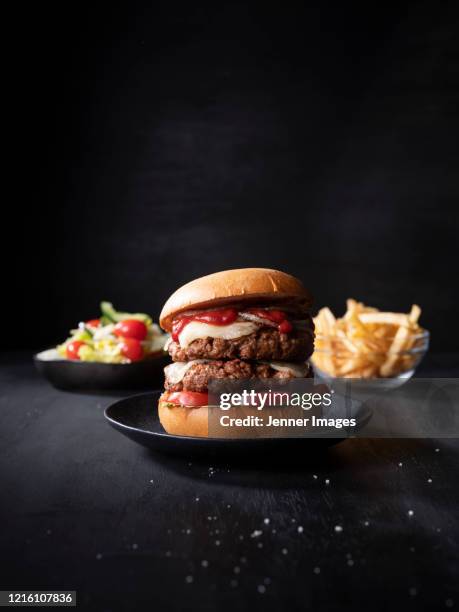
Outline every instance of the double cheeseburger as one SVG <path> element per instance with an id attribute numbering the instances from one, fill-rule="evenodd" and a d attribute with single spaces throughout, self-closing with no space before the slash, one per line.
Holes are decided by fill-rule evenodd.
<path id="1" fill-rule="evenodd" d="M 159 399 L 159 418 L 165 430 L 171 434 L 189 436 L 208 436 L 208 384 L 211 379 L 280 379 L 313 376 L 307 360 L 314 351 L 314 325 L 309 312 L 312 301 L 310 294 L 298 279 L 280 271 L 260 268 L 248 268 L 223 271 L 194 280 L 178 289 L 166 302 L 160 315 L 160 326 L 172 335 L 166 347 L 173 361 L 165 370 L 165 391 Z"/>

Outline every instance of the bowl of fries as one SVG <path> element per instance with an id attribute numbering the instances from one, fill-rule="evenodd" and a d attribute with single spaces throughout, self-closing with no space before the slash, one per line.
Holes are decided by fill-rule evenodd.
<path id="1" fill-rule="evenodd" d="M 393 379 L 407 380 L 412 376 L 428 349 L 429 343 L 429 332 L 421 327 L 418 322 L 421 312 L 419 306 L 413 305 L 409 313 L 383 312 L 352 299 L 348 299 L 346 312 L 342 318 L 336 318 L 328 307 L 322 308 L 314 319 L 316 336 L 314 353 L 312 357 L 312 363 L 318 375 L 328 378 Z"/>

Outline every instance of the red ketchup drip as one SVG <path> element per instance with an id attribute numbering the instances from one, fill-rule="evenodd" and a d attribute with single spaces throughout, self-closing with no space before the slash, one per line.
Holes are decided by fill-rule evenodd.
<path id="1" fill-rule="evenodd" d="M 293 330 L 293 326 L 287 318 L 286 312 L 279 310 L 273 310 L 253 309 L 249 309 L 248 312 L 257 316 L 263 318 L 270 320 L 278 325 L 278 331 L 281 333 L 289 333 Z"/>
<path id="2" fill-rule="evenodd" d="M 231 309 L 224 309 L 213 311 L 206 311 L 190 315 L 182 315 L 175 319 L 172 325 L 172 338 L 175 342 L 179 342 L 179 335 L 189 322 L 196 321 L 212 325 L 223 326 L 233 323 L 238 318 L 238 311 L 235 309 L 229 308 Z"/>

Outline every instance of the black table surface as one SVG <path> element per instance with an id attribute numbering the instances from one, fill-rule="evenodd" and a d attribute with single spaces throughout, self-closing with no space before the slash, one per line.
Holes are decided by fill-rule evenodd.
<path id="1" fill-rule="evenodd" d="M 0 444 L 2 589 L 76 590 L 80 609 L 109 610 L 328 610 L 433 610 L 459 608 L 459 489 L 458 484 L 459 440 L 350 440 L 290 464 L 246 460 L 245 465 L 210 464 L 153 454 L 113 430 L 104 420 L 103 410 L 115 398 L 57 391 L 35 373 L 28 354 L 3 354 L 1 361 L 1 411 Z M 430 355 L 423 365 L 424 376 L 457 376 L 458 355 Z"/>

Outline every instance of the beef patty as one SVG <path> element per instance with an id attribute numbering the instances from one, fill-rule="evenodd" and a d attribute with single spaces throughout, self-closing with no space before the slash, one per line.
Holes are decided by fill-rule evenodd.
<path id="1" fill-rule="evenodd" d="M 251 334 L 229 340 L 209 337 L 196 339 L 185 348 L 181 347 L 177 342 L 170 341 L 168 348 L 169 353 L 174 361 L 188 361 L 198 359 L 238 359 L 280 361 L 306 361 L 314 351 L 314 338 L 313 329 L 301 329 L 288 334 L 280 333 L 277 329 L 262 327 Z"/>
<path id="2" fill-rule="evenodd" d="M 206 392 L 208 388 L 208 383 L 210 379 L 218 379 L 241 380 L 257 378 L 262 379 L 286 379 L 293 378 L 293 373 L 286 371 L 277 371 L 268 364 L 248 362 L 237 359 L 227 361 L 218 360 L 206 362 L 199 362 L 193 365 L 189 368 L 180 382 L 171 382 L 168 377 L 168 371 L 165 367 L 165 389 L 169 391 L 180 391 L 185 390 L 199 392 Z M 305 378 L 312 377 L 312 369 L 306 365 Z"/>

